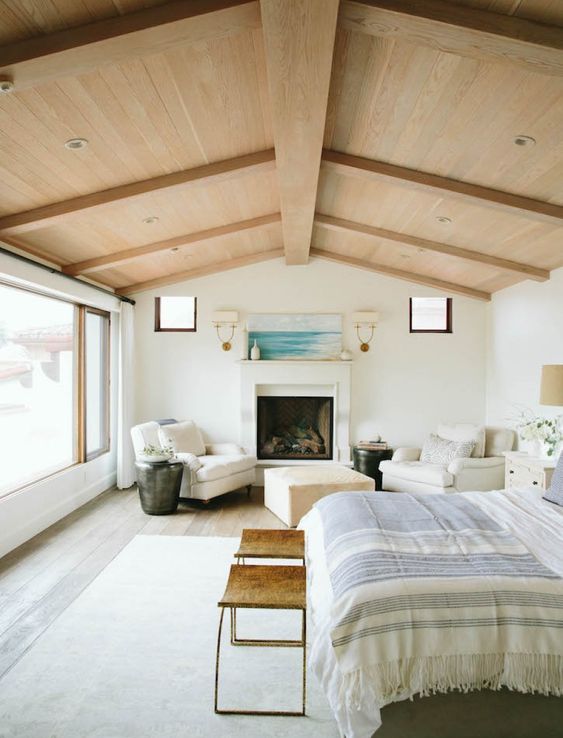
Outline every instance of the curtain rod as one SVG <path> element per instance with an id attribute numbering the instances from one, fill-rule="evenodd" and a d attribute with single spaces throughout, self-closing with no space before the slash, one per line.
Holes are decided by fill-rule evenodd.
<path id="1" fill-rule="evenodd" d="M 59 269 L 44 264 L 31 258 L 12 251 L 0 245 L 0 253 L 11 257 L 15 259 L 42 269 L 52 274 L 56 274 L 70 280 L 86 286 L 103 293 L 111 296 L 123 302 L 135 305 L 135 300 L 125 296 L 116 293 L 103 287 L 99 286 L 65 273 Z"/>

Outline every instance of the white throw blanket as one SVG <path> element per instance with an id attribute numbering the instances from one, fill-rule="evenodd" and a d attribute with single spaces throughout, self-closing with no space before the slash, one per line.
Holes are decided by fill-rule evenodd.
<path id="1" fill-rule="evenodd" d="M 311 605 L 314 629 L 311 659 L 343 733 L 349 738 L 369 738 L 381 723 L 379 709 L 390 702 L 436 691 L 508 687 L 519 691 L 561 695 L 563 688 L 563 510 L 539 499 L 536 491 L 530 494 L 502 493 L 466 493 L 453 496 L 429 495 L 340 493 L 323 499 L 302 523 L 307 531 Z"/>

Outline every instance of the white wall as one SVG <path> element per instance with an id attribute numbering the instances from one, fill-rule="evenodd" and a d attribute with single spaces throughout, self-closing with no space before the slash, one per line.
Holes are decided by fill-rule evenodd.
<path id="1" fill-rule="evenodd" d="M 237 331 L 231 353 L 223 352 L 211 324 L 211 314 L 215 309 L 238 309 L 243 321 L 250 312 L 336 312 L 344 314 L 345 345 L 354 352 L 352 379 L 352 441 L 380 432 L 392 445 L 417 444 L 442 420 L 483 422 L 485 413 L 485 346 L 486 304 L 455 295 L 453 309 L 454 334 L 408 334 L 408 297 L 439 294 L 435 290 L 315 259 L 307 267 L 288 267 L 276 260 L 154 290 L 136 295 L 136 340 L 137 418 L 139 422 L 162 417 L 193 418 L 201 427 L 208 440 L 239 440 L 239 363 L 243 351 L 241 331 Z M 194 295 L 198 298 L 198 333 L 154 333 L 154 296 L 159 294 Z M 370 353 L 361 354 L 351 323 L 351 314 L 356 310 L 378 309 L 380 320 Z"/>
<path id="2" fill-rule="evenodd" d="M 563 268 L 552 271 L 550 280 L 544 283 L 527 281 L 494 294 L 488 309 L 487 375 L 487 421 L 491 424 L 515 426 L 511 419 L 515 416 L 518 407 L 525 406 L 546 417 L 553 417 L 562 412 L 561 408 L 538 405 L 542 364 L 563 364 Z"/>
<path id="3" fill-rule="evenodd" d="M 75 466 L 0 499 L 0 557 L 5 554 L 85 503 L 115 483 L 116 457 L 115 445 L 113 442 L 111 451 L 87 463 Z M 120 303 L 117 299 L 66 279 L 56 274 L 51 274 L 31 265 L 16 261 L 8 256 L 0 254 L 0 278 L 22 286 L 41 288 L 48 293 L 65 297 L 87 304 L 112 311 L 111 364 L 112 391 L 111 402 L 111 439 L 116 438 L 117 378 L 117 335 Z"/>

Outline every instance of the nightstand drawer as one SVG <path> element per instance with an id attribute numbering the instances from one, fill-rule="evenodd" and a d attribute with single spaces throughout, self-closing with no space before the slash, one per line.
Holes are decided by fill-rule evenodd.
<path id="1" fill-rule="evenodd" d="M 512 454 L 507 455 L 505 481 L 505 485 L 507 489 L 520 489 L 534 487 L 544 490 L 548 488 L 550 483 L 554 464 L 547 460 L 542 460 L 536 459 L 522 455 Z"/>
<path id="2" fill-rule="evenodd" d="M 525 465 L 514 464 L 509 467 L 507 477 L 507 487 L 512 488 L 523 488 L 533 486 L 538 486 L 541 488 L 545 488 L 545 474 L 543 470 L 539 469 L 531 469 Z"/>

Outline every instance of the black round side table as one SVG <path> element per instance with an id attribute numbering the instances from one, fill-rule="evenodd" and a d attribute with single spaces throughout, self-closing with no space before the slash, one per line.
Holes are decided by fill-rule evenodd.
<path id="1" fill-rule="evenodd" d="M 138 488 L 142 510 L 147 514 L 154 515 L 166 515 L 174 513 L 178 506 L 183 470 L 183 463 L 179 461 L 149 462 L 145 461 L 135 461 Z"/>
<path id="2" fill-rule="evenodd" d="M 381 461 L 391 459 L 393 454 L 393 449 L 375 450 L 353 447 L 353 465 L 355 470 L 375 480 L 375 489 L 380 491 L 382 488 L 382 474 L 379 470 L 379 465 Z"/>

